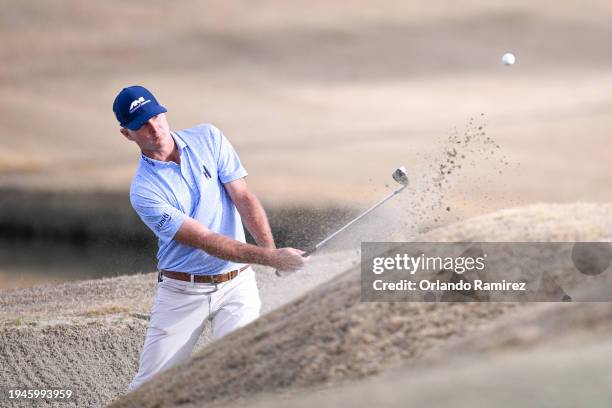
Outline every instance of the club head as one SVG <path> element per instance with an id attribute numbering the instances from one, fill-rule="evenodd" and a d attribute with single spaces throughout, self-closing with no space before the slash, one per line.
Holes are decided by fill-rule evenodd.
<path id="1" fill-rule="evenodd" d="M 402 165 L 402 167 L 397 168 L 392 175 L 392 176 L 395 181 L 403 186 L 407 186 L 409 183 L 408 177 L 406 169 Z"/>

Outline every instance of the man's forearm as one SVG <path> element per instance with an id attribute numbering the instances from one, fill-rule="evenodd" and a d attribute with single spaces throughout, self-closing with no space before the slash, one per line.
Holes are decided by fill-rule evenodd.
<path id="1" fill-rule="evenodd" d="M 220 234 L 210 231 L 195 220 L 188 218 L 183 224 L 175 236 L 175 238 L 179 243 L 201 249 L 209 254 L 218 258 L 241 263 L 254 263 L 264 265 L 270 265 L 272 254 L 271 248 L 261 247 L 241 242 Z"/>
<path id="2" fill-rule="evenodd" d="M 263 207 L 255 195 L 250 193 L 235 202 L 235 204 L 242 218 L 244 224 L 255 240 L 258 246 L 268 248 L 275 248 L 274 240 L 266 213 Z"/>

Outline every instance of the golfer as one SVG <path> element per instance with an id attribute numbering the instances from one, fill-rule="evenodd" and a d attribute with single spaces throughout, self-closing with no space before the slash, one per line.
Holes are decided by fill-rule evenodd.
<path id="1" fill-rule="evenodd" d="M 212 320 L 212 337 L 217 339 L 257 319 L 259 315 L 261 303 L 253 270 L 249 264 L 267 265 L 282 270 L 292 270 L 302 268 L 308 259 L 301 256 L 303 251 L 291 248 L 276 249 L 267 218 L 262 206 L 245 181 L 247 173 L 232 145 L 219 129 L 209 124 L 171 132 L 165 115 L 167 111 L 148 90 L 139 85 L 122 89 L 115 99 L 113 109 L 124 137 L 137 144 L 141 151 L 141 159 L 130 189 L 131 204 L 142 220 L 158 238 L 159 248 L 157 253 L 159 276 L 151 317 L 140 359 L 139 370 L 128 389 L 133 390 L 156 374 L 188 358 L 202 332 L 208 318 Z M 257 245 L 246 244 L 243 223 L 255 239 Z"/>

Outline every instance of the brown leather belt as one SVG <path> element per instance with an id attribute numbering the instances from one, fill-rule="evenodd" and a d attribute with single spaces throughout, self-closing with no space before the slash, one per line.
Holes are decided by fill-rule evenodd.
<path id="1" fill-rule="evenodd" d="M 222 274 L 212 275 L 192 275 L 187 273 L 182 272 L 178 272 L 163 270 L 160 271 L 161 276 L 183 281 L 191 282 L 193 277 L 193 283 L 207 283 L 216 284 L 225 282 L 234 279 L 241 272 L 247 269 L 251 265 L 247 265 L 239 269 L 230 271 Z"/>

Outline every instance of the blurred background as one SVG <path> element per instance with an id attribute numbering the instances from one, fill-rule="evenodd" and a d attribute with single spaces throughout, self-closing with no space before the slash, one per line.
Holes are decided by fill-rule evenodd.
<path id="1" fill-rule="evenodd" d="M 410 196 L 396 206 L 393 219 L 425 229 L 494 210 L 535 202 L 612 202 L 610 131 L 612 120 L 612 54 L 610 50 L 612 3 L 604 0 L 532 1 L 293 1 L 183 1 L 173 5 L 163 1 L 89 2 L 71 0 L 1 1 L 0 27 L 0 287 L 32 286 L 44 283 L 155 270 L 155 242 L 130 207 L 127 193 L 140 156 L 137 147 L 122 137 L 112 111 L 113 98 L 125 85 L 146 85 L 168 109 L 168 119 L 173 130 L 207 122 L 217 125 L 235 146 L 250 174 L 247 181 L 266 207 L 280 245 L 305 246 L 392 190 L 390 172 L 404 164 L 415 181 Z M 475 134 L 485 143 L 465 150 L 464 164 L 432 192 L 451 144 Z M 513 51 L 518 63 L 510 67 L 501 64 L 502 54 Z"/>

